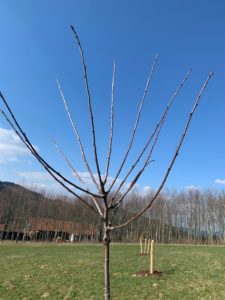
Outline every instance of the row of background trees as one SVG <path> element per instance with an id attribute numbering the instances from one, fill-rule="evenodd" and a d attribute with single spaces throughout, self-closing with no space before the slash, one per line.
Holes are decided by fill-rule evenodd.
<path id="1" fill-rule="evenodd" d="M 135 222 L 128 226 L 112 233 L 112 241 L 119 242 L 137 242 L 140 237 L 144 237 L 153 239 L 159 243 L 205 243 L 209 244 L 218 243 L 225 243 L 225 191 L 204 191 L 192 190 L 179 192 L 174 190 L 162 193 L 155 202 L 151 210 L 147 211 L 144 215 Z M 31 218 L 50 220 L 71 221 L 78 223 L 81 227 L 92 226 L 96 230 L 91 240 L 98 241 L 102 240 L 102 230 L 100 220 L 96 219 L 95 214 L 78 200 L 72 200 L 66 197 L 47 194 L 45 191 L 33 192 L 26 189 L 13 186 L 0 191 L 0 224 L 11 230 L 16 232 L 19 228 L 24 228 Z M 115 216 L 115 222 L 120 223 L 121 221 L 130 217 L 151 198 L 153 192 L 143 195 L 137 192 L 132 192 L 126 199 L 121 208 Z"/>

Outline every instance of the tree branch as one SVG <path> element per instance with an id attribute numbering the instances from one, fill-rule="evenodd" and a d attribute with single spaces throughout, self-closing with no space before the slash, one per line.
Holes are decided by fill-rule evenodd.
<path id="1" fill-rule="evenodd" d="M 147 80 L 145 88 L 140 104 L 137 116 L 132 134 L 131 139 L 126 152 L 123 160 L 115 177 L 113 181 L 108 190 L 108 192 L 110 192 L 116 181 L 125 163 L 129 153 L 132 146 L 133 142 L 136 132 L 140 118 L 146 95 L 150 84 L 151 79 L 155 69 L 156 64 L 158 57 L 157 53 L 154 59 L 153 64 L 151 69 L 150 74 Z"/>
<path id="2" fill-rule="evenodd" d="M 48 173 L 62 186 L 70 193 L 72 194 L 80 200 L 86 205 L 90 208 L 97 214 L 98 214 L 96 210 L 87 202 L 80 196 L 77 194 L 67 186 L 57 177 L 55 172 L 51 170 L 50 169 L 44 162 L 38 154 L 37 156 L 37 153 L 33 146 L 23 137 L 10 120 L 9 118 L 1 108 L 0 111 L 3 115 L 11 127 L 15 132 L 22 142 L 28 149 L 31 153 L 41 164 Z"/>
<path id="3" fill-rule="evenodd" d="M 170 163 L 166 173 L 159 187 L 150 201 L 147 206 L 140 211 L 133 217 L 129 220 L 122 224 L 112 227 L 110 227 L 111 231 L 113 229 L 117 229 L 121 228 L 130 224 L 140 217 L 142 215 L 150 208 L 157 197 L 161 191 L 170 173 L 176 159 L 179 153 L 179 151 L 182 145 L 188 129 L 192 118 L 195 111 L 197 107 L 201 97 L 209 81 L 213 74 L 213 72 L 210 72 L 207 79 L 201 89 L 190 113 L 179 142 L 178 144 L 175 152 Z"/>
<path id="4" fill-rule="evenodd" d="M 98 190 L 100 191 L 100 188 L 96 181 L 90 168 L 87 160 L 86 157 L 85 153 L 81 139 L 81 138 L 76 125 L 73 119 L 68 106 L 67 103 L 67 102 L 62 91 L 61 86 L 58 80 L 56 80 L 57 84 L 65 109 L 67 113 L 73 129 L 76 136 L 77 141 L 79 145 L 83 161 L 86 166 L 87 169 L 89 173 L 92 180 L 92 181 Z"/>
<path id="5" fill-rule="evenodd" d="M 95 129 L 93 113 L 92 108 L 91 98 L 88 80 L 87 77 L 86 63 L 85 62 L 83 51 L 78 34 L 77 33 L 73 26 L 71 26 L 72 32 L 73 32 L 78 45 L 79 50 L 80 52 L 83 69 L 85 85 L 88 99 L 88 108 L 91 122 L 92 134 L 92 139 L 94 154 L 94 158 L 97 170 L 97 172 L 102 193 L 104 193 L 104 186 L 103 181 L 101 177 L 101 174 L 98 159 L 96 142 Z"/>
<path id="6" fill-rule="evenodd" d="M 170 99 L 170 100 L 162 115 L 160 120 L 156 125 L 156 126 L 153 131 L 146 143 L 140 154 L 137 159 L 128 172 L 125 177 L 120 184 L 117 190 L 112 198 L 111 204 L 112 206 L 113 201 L 117 195 L 123 185 L 133 170 L 139 162 L 149 145 L 155 135 L 157 134 L 156 138 L 151 148 L 148 156 L 146 160 L 146 165 L 147 167 L 149 160 L 150 162 L 151 155 L 153 151 L 159 136 L 162 127 L 165 121 L 170 108 L 173 103 L 175 99 L 179 94 L 179 93 L 189 76 L 191 72 L 190 68 L 183 80 L 182 80 L 177 89 Z M 119 202 L 120 202 L 124 199 L 120 199 L 115 205 L 117 206 Z M 126 193 L 127 194 L 130 190 Z"/>
<path id="7" fill-rule="evenodd" d="M 89 189 L 78 173 L 69 160 L 61 149 L 55 141 L 52 142 L 54 143 L 56 148 L 59 152 L 68 165 L 72 171 L 73 173 L 77 178 L 85 187 L 85 188 L 92 199 L 98 211 L 100 216 L 103 217 L 103 214 L 96 200 L 92 194 L 91 194 Z"/>
<path id="8" fill-rule="evenodd" d="M 108 150 L 108 156 L 107 160 L 106 171 L 104 181 L 103 183 L 106 184 L 108 176 L 110 162 L 112 150 L 113 133 L 114 123 L 114 91 L 115 73 L 116 65 L 114 60 L 113 72 L 112 87 L 111 105 L 111 114 L 110 131 L 109 145 Z"/>
<path id="9" fill-rule="evenodd" d="M 6 100 L 1 92 L 0 93 L 0 97 L 5 105 L 16 126 L 18 129 L 18 130 L 23 137 L 25 142 L 26 142 L 26 145 L 29 145 L 30 149 L 28 150 L 32 149 L 32 153 L 39 161 L 44 167 L 44 165 L 50 170 L 54 173 L 64 181 L 72 186 L 77 189 L 85 193 L 87 193 L 87 191 L 75 184 L 70 181 L 61 174 L 43 159 L 37 152 L 29 140 L 27 136 L 19 124 L 11 110 Z M 102 198 L 102 196 L 91 193 L 93 196 L 97 197 Z M 12 124 L 11 126 L 14 124 L 10 123 Z"/>

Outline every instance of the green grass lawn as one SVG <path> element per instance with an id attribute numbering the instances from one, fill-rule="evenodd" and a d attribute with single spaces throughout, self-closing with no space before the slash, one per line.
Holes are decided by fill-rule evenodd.
<path id="1" fill-rule="evenodd" d="M 101 245 L 79 244 L 49 244 L 33 243 L 29 244 L 0 243 L 0 299 L 17 299 L 82 299 L 103 299 L 103 253 Z M 160 245 L 155 245 L 155 269 L 164 272 L 164 276 L 154 277 L 137 277 L 131 276 L 136 272 L 148 269 L 148 256 L 139 256 L 139 245 L 111 245 L 111 291 L 112 299 L 118 299 L 122 300 L 129 299 L 195 299 L 225 299 L 225 247 L 221 246 Z"/>

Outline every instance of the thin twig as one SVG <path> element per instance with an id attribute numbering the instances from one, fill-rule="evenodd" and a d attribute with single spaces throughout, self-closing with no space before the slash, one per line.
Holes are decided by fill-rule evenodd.
<path id="1" fill-rule="evenodd" d="M 72 170 L 72 171 L 77 178 L 81 183 L 85 185 L 84 181 L 82 179 L 78 173 L 68 159 L 62 150 L 56 142 L 56 141 L 53 140 L 53 142 L 56 148 L 61 155 L 67 163 Z M 86 186 L 85 187 L 86 189 Z"/>
<path id="2" fill-rule="evenodd" d="M 97 151 L 96 141 L 95 128 L 93 113 L 92 108 L 91 98 L 88 80 L 87 77 L 87 70 L 84 56 L 83 51 L 78 34 L 77 33 L 73 26 L 71 26 L 72 31 L 74 34 L 75 38 L 77 42 L 80 53 L 83 69 L 86 91 L 88 99 L 88 108 L 91 122 L 92 134 L 92 139 L 94 154 L 94 158 L 97 170 L 97 172 L 102 193 L 104 192 L 104 186 L 103 181 L 101 177 L 101 175 L 98 158 Z"/>
<path id="3" fill-rule="evenodd" d="M 67 157 L 61 149 L 56 142 L 57 141 L 53 141 L 54 144 L 56 148 L 68 165 L 72 171 L 73 173 L 77 178 L 85 187 L 85 188 L 89 193 L 90 191 L 86 184 L 80 176 L 79 174 L 73 166 Z M 98 211 L 100 216 L 103 217 L 103 214 L 95 198 L 93 197 L 95 196 L 90 195 L 90 196 L 92 199 Z"/>
<path id="4" fill-rule="evenodd" d="M 190 113 L 182 134 L 179 142 L 176 148 L 176 150 L 173 156 L 166 173 L 159 187 L 155 193 L 151 200 L 146 207 L 145 207 L 129 220 L 122 224 L 112 227 L 110 227 L 111 230 L 121 228 L 130 224 L 137 219 L 149 209 L 161 191 L 169 175 L 179 153 L 179 151 L 182 145 L 187 132 L 192 118 L 195 111 L 197 107 L 201 97 L 209 81 L 213 74 L 213 72 L 210 72 L 207 79 L 201 89 Z"/>
<path id="5" fill-rule="evenodd" d="M 131 139 L 124 157 L 117 173 L 108 190 L 109 193 L 117 180 L 120 173 L 125 163 L 131 148 L 133 143 L 138 125 L 140 118 L 146 95 L 150 84 L 151 79 L 155 69 L 156 64 L 158 57 L 157 53 L 154 59 L 153 64 L 151 69 L 150 74 L 147 80 L 144 92 L 142 97 L 137 115 L 137 116 L 132 134 Z"/>
<path id="6" fill-rule="evenodd" d="M 104 181 L 104 185 L 107 181 L 108 175 L 110 162 L 112 150 L 113 133 L 114 123 L 114 91 L 115 75 L 115 71 L 116 67 L 115 62 L 114 60 L 113 72 L 112 87 L 111 105 L 111 114 L 110 131 L 109 145 L 108 152 L 108 156 L 107 160 L 106 171 Z"/>
<path id="7" fill-rule="evenodd" d="M 56 80 L 57 85 L 66 111 L 68 115 L 70 121 L 76 137 L 77 141 L 79 145 L 82 157 L 83 160 L 89 173 L 92 180 L 92 181 L 98 190 L 100 190 L 100 188 L 96 181 L 90 168 L 86 157 L 84 149 L 79 132 L 70 112 L 66 99 L 61 88 L 61 86 L 58 80 Z"/>
<path id="8" fill-rule="evenodd" d="M 138 172 L 139 176 L 135 176 L 135 177 L 132 181 L 131 185 L 121 198 L 119 199 L 115 205 L 117 206 L 119 202 L 121 202 L 124 198 L 129 192 L 137 181 L 139 177 L 140 177 L 144 170 L 147 166 L 150 160 L 151 156 L 156 144 L 162 128 L 165 121 L 170 108 L 173 103 L 175 99 L 178 95 L 184 84 L 188 78 L 191 72 L 191 68 L 189 70 L 182 81 L 181 82 L 175 92 L 170 99 L 170 100 L 165 110 L 162 115 L 161 119 L 160 120 L 157 124 L 155 128 L 137 159 L 128 172 L 125 177 L 120 184 L 117 190 L 112 198 L 112 203 L 121 188 L 131 173 L 138 163 L 148 147 L 154 136 L 156 135 L 156 137 L 151 148 L 150 149 L 149 153 L 141 170 Z"/>

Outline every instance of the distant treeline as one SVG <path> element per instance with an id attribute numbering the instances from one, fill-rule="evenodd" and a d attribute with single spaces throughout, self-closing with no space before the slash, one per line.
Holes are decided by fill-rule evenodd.
<path id="1" fill-rule="evenodd" d="M 207 191 L 201 192 L 197 190 L 183 191 L 185 192 L 168 191 L 161 194 L 155 202 L 152 208 L 144 214 L 145 215 L 130 226 L 117 233 L 116 239 L 127 241 L 136 241 L 140 237 L 150 238 L 160 243 L 197 243 L 210 244 L 225 243 L 225 192 Z M 150 192 L 148 196 L 142 197 L 137 194 L 132 194 L 124 206 L 122 212 L 116 217 L 125 219 L 135 211 L 142 206 L 143 201 L 147 201 L 152 197 Z"/>
<path id="2" fill-rule="evenodd" d="M 135 222 L 129 226 L 120 230 L 112 232 L 112 241 L 119 242 L 137 242 L 140 237 L 153 239 L 159 243 L 204 243 L 208 244 L 219 243 L 225 243 L 225 192 L 220 192 L 206 191 L 202 192 L 195 190 L 182 192 L 168 191 L 160 195 L 151 209 Z M 13 184 L 0 184 L 0 239 L 24 239 L 22 240 L 33 239 L 52 240 L 60 236 L 66 239 L 70 238 L 71 234 L 75 235 L 75 240 L 88 240 L 99 241 L 103 238 L 100 223 L 95 214 L 78 200 L 72 200 L 66 197 L 55 196 L 47 194 L 43 191 L 35 192 L 29 190 Z M 151 192 L 144 196 L 133 191 L 127 198 L 114 217 L 114 221 L 119 223 L 126 220 L 137 212 L 152 196 Z"/>

